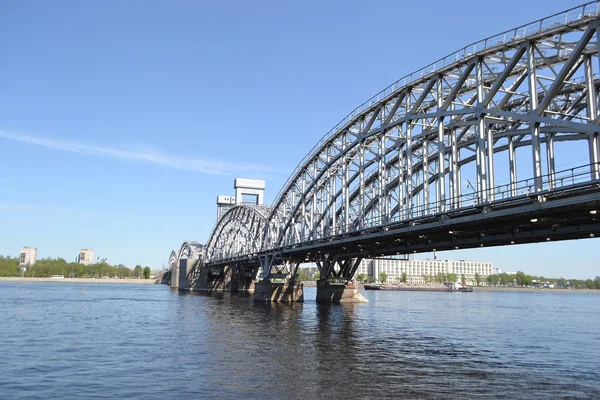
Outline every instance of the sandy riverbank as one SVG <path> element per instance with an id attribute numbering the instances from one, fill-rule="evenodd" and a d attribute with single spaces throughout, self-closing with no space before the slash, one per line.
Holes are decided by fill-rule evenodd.
<path id="1" fill-rule="evenodd" d="M 83 278 L 64 278 L 60 279 L 46 278 L 33 278 L 11 277 L 0 277 L 0 282 L 43 282 L 66 283 L 85 283 L 108 284 L 155 284 L 156 279 L 105 279 Z"/>

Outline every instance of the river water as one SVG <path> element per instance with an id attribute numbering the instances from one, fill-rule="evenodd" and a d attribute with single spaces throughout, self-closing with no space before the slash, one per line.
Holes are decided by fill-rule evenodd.
<path id="1" fill-rule="evenodd" d="M 546 398 L 600 398 L 600 294 L 584 293 L 510 292 L 436 293 L 363 291 L 370 303 L 352 305 L 318 305 L 314 300 L 316 288 L 305 288 L 305 304 L 259 304 L 248 298 L 228 295 L 218 298 L 179 293 L 161 285 L 130 285 L 0 282 L 0 399 L 126 398 L 130 399 L 207 398 L 223 399 L 252 398 L 301 399 L 324 398 L 359 399 L 386 398 Z"/>

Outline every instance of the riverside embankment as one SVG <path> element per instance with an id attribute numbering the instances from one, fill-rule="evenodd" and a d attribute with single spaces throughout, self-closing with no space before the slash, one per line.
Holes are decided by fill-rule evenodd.
<path id="1" fill-rule="evenodd" d="M 46 278 L 24 277 L 0 277 L 0 282 L 44 282 L 67 283 L 85 283 L 108 284 L 155 284 L 157 279 L 117 279 L 111 278 L 107 279 L 85 278 Z"/>
<path id="2" fill-rule="evenodd" d="M 591 293 L 600 294 L 600 290 L 594 289 L 570 289 L 548 288 L 519 287 L 474 286 L 473 291 L 495 291 L 502 292 L 500 291 L 513 292 L 537 292 L 560 293 Z M 446 288 L 442 285 L 405 285 L 406 291 L 442 291 Z M 305 287 L 316 287 L 316 282 L 312 281 L 304 281 L 303 283 Z M 364 284 L 360 283 L 359 286 L 359 290 L 364 290 Z M 384 287 L 398 287 L 394 285 L 384 285 Z"/>

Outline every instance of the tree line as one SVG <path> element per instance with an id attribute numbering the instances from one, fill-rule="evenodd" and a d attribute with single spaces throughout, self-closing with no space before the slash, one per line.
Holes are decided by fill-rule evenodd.
<path id="1" fill-rule="evenodd" d="M 122 264 L 114 265 L 110 265 L 104 261 L 98 263 L 87 265 L 74 262 L 68 262 L 62 258 L 47 258 L 37 260 L 34 265 L 27 266 L 24 277 L 49 277 L 53 275 L 62 275 L 66 277 L 81 278 L 96 278 L 107 277 L 130 278 L 140 278 L 149 279 L 151 271 L 149 267 L 142 268 L 139 264 L 133 270 Z M 0 256 L 0 277 L 16 277 L 21 276 L 21 271 L 18 258 Z"/>
<path id="2" fill-rule="evenodd" d="M 596 276 L 595 279 L 581 279 L 549 278 L 542 276 L 532 276 L 520 271 L 515 274 L 508 274 L 504 273 L 485 276 L 475 273 L 472 284 L 479 286 L 485 283 L 490 286 L 513 286 L 526 287 L 538 285 L 545 281 L 552 284 L 557 288 L 590 289 L 600 289 L 600 276 Z M 426 284 L 442 284 L 446 282 L 457 282 L 468 283 L 464 274 L 459 275 L 455 273 L 440 273 L 435 275 L 422 275 L 423 282 Z M 306 270 L 300 269 L 298 272 L 297 280 L 303 281 L 320 279 L 318 272 L 313 278 Z M 376 283 L 375 278 L 364 274 L 357 274 L 356 279 L 362 283 Z M 386 283 L 389 275 L 381 271 L 379 275 L 379 282 Z M 398 279 L 398 282 L 407 283 L 407 276 L 405 271 Z"/>
<path id="3" fill-rule="evenodd" d="M 491 275 L 487 276 L 486 281 L 490 286 L 522 286 L 527 287 L 541 284 L 543 282 L 547 282 L 558 288 L 589 289 L 600 289 L 600 276 L 596 276 L 595 279 L 569 279 L 561 277 L 562 278 L 549 278 L 542 276 L 534 276 L 526 274 L 519 270 L 516 274 L 510 274 L 503 273 L 495 275 Z"/>

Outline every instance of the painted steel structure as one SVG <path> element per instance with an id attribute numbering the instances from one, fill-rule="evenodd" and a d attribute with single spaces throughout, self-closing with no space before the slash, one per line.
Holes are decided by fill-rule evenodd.
<path id="1" fill-rule="evenodd" d="M 195 241 L 184 241 L 180 247 L 179 251 L 173 250 L 170 255 L 169 260 L 169 265 L 170 269 L 179 268 L 180 260 L 185 259 L 197 259 L 201 257 L 203 253 L 204 246 L 200 243 Z"/>
<path id="2" fill-rule="evenodd" d="M 315 260 L 327 274 L 351 278 L 361 257 L 467 247 L 587 237 L 598 229 L 591 220 L 599 201 L 600 161 L 598 95 L 600 2 L 595 1 L 476 42 L 395 82 L 351 112 L 315 145 L 284 184 L 272 207 L 235 206 L 221 216 L 207 244 L 205 260 L 208 265 L 240 263 L 256 264 L 260 255 L 273 254 L 283 261 Z M 557 165 L 575 159 L 576 165 L 558 170 Z"/>
<path id="3" fill-rule="evenodd" d="M 259 253 L 263 248 L 263 243 L 262 239 L 267 226 L 268 217 L 272 210 L 272 207 L 263 205 L 242 204 L 231 208 L 225 212 L 217 222 L 210 239 L 207 244 L 207 252 L 205 256 L 207 260 L 220 259 L 229 259 L 241 255 Z"/>

